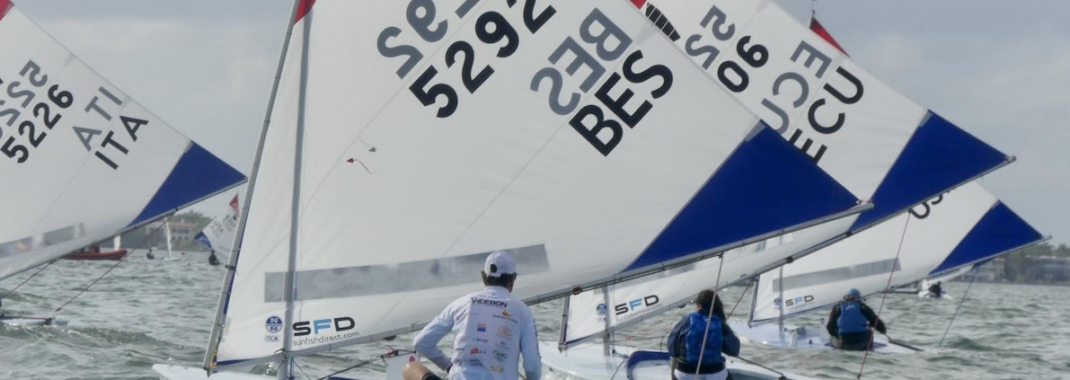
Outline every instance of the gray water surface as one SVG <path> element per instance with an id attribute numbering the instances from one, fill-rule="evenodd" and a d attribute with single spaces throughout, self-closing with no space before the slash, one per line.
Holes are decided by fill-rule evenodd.
<path id="1" fill-rule="evenodd" d="M 200 366 L 225 269 L 208 266 L 205 254 L 192 252 L 176 261 L 147 260 L 141 250 L 58 314 L 71 322 L 68 327 L 26 328 L 0 326 L 0 379 L 155 379 L 150 365 L 171 360 L 182 365 Z M 975 284 L 942 348 L 936 346 L 967 284 L 951 282 L 944 287 L 956 300 L 922 299 L 910 294 L 888 295 L 882 315 L 889 327 L 889 336 L 926 350 L 914 355 L 870 355 L 864 367 L 863 379 L 1070 379 L 1070 287 Z M 4 315 L 47 315 L 108 269 L 112 262 L 58 261 L 4 300 Z M 826 379 L 855 379 L 862 362 L 862 353 L 778 349 L 744 344 L 742 356 L 778 369 Z M 315 379 L 388 351 L 387 346 L 411 345 L 411 336 L 404 336 L 393 342 L 370 344 L 301 359 L 299 378 Z M 618 334 L 619 343 L 656 349 L 684 310 L 676 310 Z M 559 302 L 535 306 L 542 339 L 555 339 L 559 328 Z M 381 379 L 382 364 L 376 363 L 343 374 L 352 378 Z M 27 273 L 0 282 L 0 295 L 8 292 L 31 274 Z M 730 310 L 744 288 L 731 288 L 721 295 Z M 825 312 L 793 320 L 816 327 Z M 746 317 L 750 295 L 744 297 L 733 319 Z M 881 296 L 866 301 L 874 310 L 880 306 Z M 546 378 L 564 380 L 560 375 L 547 373 Z M 272 373 L 270 368 L 259 367 L 260 372 Z"/>

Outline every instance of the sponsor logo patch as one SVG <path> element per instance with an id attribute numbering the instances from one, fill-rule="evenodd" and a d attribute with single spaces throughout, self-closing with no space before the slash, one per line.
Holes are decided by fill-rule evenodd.
<path id="1" fill-rule="evenodd" d="M 477 324 L 477 332 L 486 332 L 486 324 Z"/>
<path id="2" fill-rule="evenodd" d="M 502 308 L 507 307 L 508 303 L 507 301 L 495 300 L 484 299 L 475 297 L 471 297 L 471 302 L 475 304 L 495 307 Z"/>
<path id="3" fill-rule="evenodd" d="M 283 322 L 281 318 L 276 316 L 272 316 L 267 319 L 265 323 L 265 327 L 268 333 L 272 334 L 276 334 L 280 332 L 283 328 Z"/>
<path id="4" fill-rule="evenodd" d="M 493 354 L 496 359 L 500 361 L 504 361 L 508 358 L 507 354 L 501 351 L 497 350 L 493 350 L 492 354 Z"/>
<path id="5" fill-rule="evenodd" d="M 507 338 L 508 338 L 512 337 L 514 332 L 513 331 L 510 327 L 506 326 L 502 326 L 497 329 L 497 334 L 502 337 Z"/>

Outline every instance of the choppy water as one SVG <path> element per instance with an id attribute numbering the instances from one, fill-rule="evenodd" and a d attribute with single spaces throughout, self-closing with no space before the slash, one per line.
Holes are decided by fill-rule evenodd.
<path id="1" fill-rule="evenodd" d="M 71 322 L 67 328 L 16 328 L 0 325 L 0 379 L 154 379 L 151 364 L 169 361 L 198 366 L 201 361 L 224 269 L 207 266 L 205 254 L 191 253 L 179 261 L 146 260 L 140 251 L 59 314 Z M 958 301 L 923 300 L 912 295 L 889 295 L 883 315 L 892 337 L 927 350 L 915 355 L 870 355 L 862 378 L 873 379 L 1070 379 L 1070 287 L 976 284 L 942 349 L 936 346 Z M 113 263 L 58 261 L 5 300 L 5 314 L 47 315 L 107 269 Z M 798 351 L 744 345 L 743 356 L 775 368 L 820 378 L 854 379 L 862 360 L 861 353 Z M 386 351 L 385 345 L 373 344 L 300 360 L 301 369 L 314 379 Z M 618 335 L 621 341 L 640 347 L 657 347 L 682 311 L 676 311 Z M 543 339 L 557 336 L 559 303 L 535 306 Z M 382 366 L 372 365 L 345 374 L 350 377 L 379 379 Z M 0 292 L 6 293 L 29 275 L 25 274 L 0 282 Z M 744 288 L 733 288 L 723 294 L 728 309 Z M 946 284 L 948 293 L 960 298 L 966 283 Z M 748 309 L 749 295 L 735 313 L 742 318 Z M 805 319 L 815 326 L 822 315 L 812 315 Z M 880 297 L 868 301 L 875 309 L 880 304 Z M 412 342 L 407 335 L 397 342 Z"/>

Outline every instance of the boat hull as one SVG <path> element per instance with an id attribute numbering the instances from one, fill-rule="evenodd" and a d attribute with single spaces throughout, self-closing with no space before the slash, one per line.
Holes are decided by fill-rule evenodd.
<path id="1" fill-rule="evenodd" d="M 782 341 L 778 325 L 772 324 L 766 324 L 750 327 L 743 323 L 731 322 L 731 327 L 733 331 L 741 340 L 756 344 L 782 348 L 826 350 L 836 350 L 829 342 L 829 337 L 824 333 L 824 327 L 814 328 L 809 328 L 797 326 L 786 326 Z M 906 354 L 918 352 L 922 350 L 899 343 L 893 342 L 875 335 L 870 352 L 886 354 Z"/>
<path id="2" fill-rule="evenodd" d="M 638 351 L 632 347 L 616 346 L 612 355 L 606 356 L 602 345 L 588 344 L 577 345 L 562 353 L 558 349 L 556 343 L 540 342 L 540 350 L 544 365 L 554 372 L 558 372 L 582 380 L 662 380 L 669 379 L 669 361 L 665 358 L 639 361 L 629 368 L 625 368 L 628 357 Z M 734 358 L 727 358 L 726 365 L 734 380 L 776 380 L 784 376 L 788 379 L 799 380 L 815 380 L 811 378 L 788 373 L 779 373 L 754 365 L 748 364 Z"/>
<path id="3" fill-rule="evenodd" d="M 123 259 L 129 252 L 125 249 L 118 249 L 120 250 L 105 252 L 95 252 L 77 251 L 63 257 L 63 259 L 68 260 L 97 261 L 106 261 L 104 260 L 117 261 Z"/>
<path id="4" fill-rule="evenodd" d="M 164 364 L 156 364 L 151 367 L 157 374 L 161 380 L 205 380 L 209 379 L 205 370 L 200 368 L 194 368 L 176 365 Z M 212 374 L 211 380 L 256 380 L 275 379 L 275 377 L 271 377 L 260 375 L 248 374 L 232 372 L 221 372 Z"/>
<path id="5" fill-rule="evenodd" d="M 22 326 L 26 327 L 49 326 L 66 326 L 68 322 L 67 320 L 58 319 L 51 317 L 26 317 L 2 316 L 0 319 L 0 323 L 10 326 Z"/>
<path id="6" fill-rule="evenodd" d="M 918 297 L 921 298 L 935 298 L 951 300 L 953 297 L 949 295 L 945 292 L 939 296 L 935 296 L 934 294 L 927 290 L 922 290 L 918 292 L 917 293 Z"/>

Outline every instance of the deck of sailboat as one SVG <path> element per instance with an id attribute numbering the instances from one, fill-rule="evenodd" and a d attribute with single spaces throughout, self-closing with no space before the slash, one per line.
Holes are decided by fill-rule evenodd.
<path id="1" fill-rule="evenodd" d="M 741 340 L 756 344 L 780 348 L 799 349 L 834 350 L 835 348 L 830 345 L 823 326 L 802 327 L 798 326 L 784 326 L 785 332 L 781 335 L 777 324 L 772 323 L 750 326 L 744 323 L 732 322 L 731 327 Z M 871 352 L 885 354 L 908 354 L 921 351 L 918 349 L 874 336 Z"/>
<path id="2" fill-rule="evenodd" d="M 629 357 L 638 352 L 652 352 L 624 346 L 615 346 L 610 356 L 604 355 L 604 346 L 597 344 L 582 344 L 575 346 L 564 352 L 559 351 L 556 344 L 549 342 L 540 342 L 540 350 L 544 365 L 552 371 L 561 373 L 580 380 L 661 380 L 670 378 L 668 361 L 655 356 L 650 360 L 635 360 L 629 365 Z M 799 380 L 806 380 L 811 378 L 788 373 L 779 373 L 732 358 L 727 358 L 726 365 L 734 380 L 755 380 L 784 378 Z"/>

